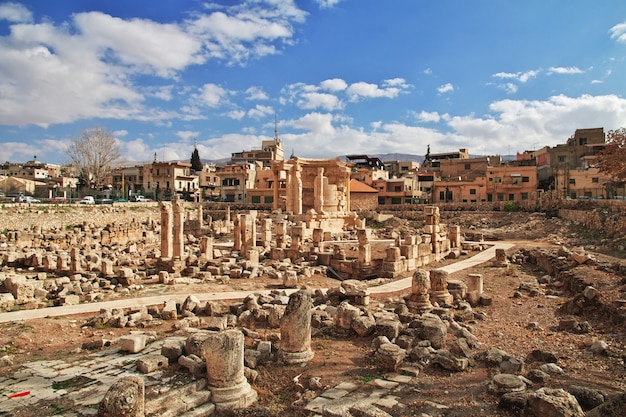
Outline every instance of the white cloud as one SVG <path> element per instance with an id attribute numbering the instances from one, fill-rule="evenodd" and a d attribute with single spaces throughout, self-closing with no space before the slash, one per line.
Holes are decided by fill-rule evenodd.
<path id="1" fill-rule="evenodd" d="M 537 76 L 541 71 L 539 70 L 527 70 L 529 71 L 512 73 L 504 72 L 500 72 L 492 75 L 493 77 L 503 79 L 512 79 L 524 83 L 533 78 Z"/>
<path id="2" fill-rule="evenodd" d="M 333 78 L 335 79 L 330 79 L 322 81 L 320 84 L 320 88 L 324 90 L 333 91 L 341 91 L 346 89 L 348 85 L 343 79 L 337 78 Z"/>
<path id="3" fill-rule="evenodd" d="M 393 84 L 387 83 L 387 81 L 383 83 L 383 89 L 376 84 L 364 82 L 357 82 L 350 85 L 346 91 L 351 101 L 357 101 L 361 98 L 378 98 L 382 97 L 387 98 L 394 98 L 398 96 L 406 86 L 405 84 L 398 87 Z"/>
<path id="4" fill-rule="evenodd" d="M 249 87 L 245 92 L 248 96 L 247 95 L 246 100 L 267 100 L 269 97 L 265 91 L 260 87 Z"/>
<path id="5" fill-rule="evenodd" d="M 31 12 L 26 7 L 21 4 L 17 3 L 8 2 L 6 3 L 0 4 L 0 20 L 5 20 L 18 23 L 28 22 L 32 21 L 33 17 Z"/>
<path id="6" fill-rule="evenodd" d="M 341 0 L 314 0 L 319 6 L 319 7 L 323 9 L 327 8 L 331 8 L 337 5 Z"/>
<path id="7" fill-rule="evenodd" d="M 248 116 L 249 117 L 258 119 L 268 115 L 274 114 L 274 110 L 271 106 L 257 105 L 252 109 L 248 110 L 247 114 Z"/>
<path id="8" fill-rule="evenodd" d="M 119 130 L 112 132 L 114 137 L 118 138 L 120 137 L 124 137 L 128 135 L 128 132 L 129 131 L 121 129 L 123 130 Z"/>
<path id="9" fill-rule="evenodd" d="M 432 73 L 432 69 L 428 68 L 426 68 L 423 72 L 423 74 L 427 75 L 431 75 Z"/>
<path id="10" fill-rule="evenodd" d="M 511 94 L 513 94 L 517 92 L 519 87 L 516 84 L 512 83 L 504 83 L 506 84 L 501 84 L 500 87 L 508 93 Z"/>
<path id="11" fill-rule="evenodd" d="M 438 123 L 441 119 L 441 117 L 438 112 L 431 112 L 421 111 L 420 113 L 416 115 L 416 118 L 421 122 L 433 122 Z"/>
<path id="12" fill-rule="evenodd" d="M 626 43 L 626 22 L 622 22 L 622 23 L 617 24 L 611 28 L 610 28 L 609 32 L 611 33 L 610 38 L 615 40 L 620 43 Z"/>
<path id="13" fill-rule="evenodd" d="M 178 131 L 177 133 L 176 131 L 176 136 L 180 137 L 183 141 L 187 142 L 198 137 L 199 133 L 198 131 Z"/>
<path id="14" fill-rule="evenodd" d="M 226 113 L 224 114 L 228 117 L 235 120 L 240 120 L 244 118 L 246 114 L 246 112 L 242 110 L 233 110 Z"/>
<path id="15" fill-rule="evenodd" d="M 315 109 L 319 108 L 330 111 L 334 110 L 343 109 L 343 104 L 339 98 L 334 95 L 325 93 L 308 92 L 302 94 L 297 104 L 299 108 L 304 109 Z"/>
<path id="16" fill-rule="evenodd" d="M 584 73 L 584 71 L 576 67 L 550 67 L 547 74 L 549 75 L 556 74 L 580 74 Z"/>
<path id="17" fill-rule="evenodd" d="M 216 108 L 223 104 L 224 104 L 224 98 L 228 96 L 229 92 L 220 86 L 212 83 L 208 83 L 203 86 L 195 97 L 203 104 L 207 106 L 212 108 Z"/>
<path id="18" fill-rule="evenodd" d="M 75 23 L 82 36 L 88 39 L 93 47 L 103 52 L 109 51 L 120 60 L 121 64 L 134 66 L 138 72 L 149 72 L 154 71 L 158 76 L 168 77 L 172 75 L 174 71 L 180 70 L 194 63 L 200 63 L 204 60 L 199 55 L 201 51 L 201 43 L 186 33 L 178 26 L 174 24 L 166 24 L 140 19 L 124 20 L 98 12 L 75 14 Z"/>
<path id="19" fill-rule="evenodd" d="M 451 83 L 447 83 L 437 88 L 437 91 L 441 94 L 447 93 L 449 92 L 453 92 L 455 88 L 454 87 Z"/>

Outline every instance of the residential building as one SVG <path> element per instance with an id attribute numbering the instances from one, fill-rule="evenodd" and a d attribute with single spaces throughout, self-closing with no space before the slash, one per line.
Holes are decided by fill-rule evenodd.
<path id="1" fill-rule="evenodd" d="M 277 136 L 277 130 L 275 130 L 275 139 L 262 141 L 261 149 L 255 149 L 248 151 L 237 152 L 231 154 L 231 164 L 234 165 L 239 164 L 260 162 L 265 167 L 269 167 L 272 161 L 284 161 L 284 148 Z"/>
<path id="2" fill-rule="evenodd" d="M 221 182 L 220 191 L 220 200 L 229 202 L 248 203 L 248 193 L 254 186 L 257 172 L 257 168 L 261 167 L 262 163 L 258 163 L 250 163 L 234 164 L 218 167 L 216 173 Z"/>
<path id="3" fill-rule="evenodd" d="M 111 197 L 126 199 L 131 199 L 133 195 L 144 195 L 146 190 L 144 187 L 144 170 L 143 165 L 138 165 L 134 166 L 130 166 L 115 168 L 112 170 L 110 179 Z"/>
<path id="4" fill-rule="evenodd" d="M 375 210 L 378 206 L 378 191 L 362 182 L 352 179 L 350 181 L 350 205 L 351 209 L 356 211 L 361 210 Z"/>
<path id="5" fill-rule="evenodd" d="M 191 164 L 183 162 L 154 162 L 144 165 L 143 178 L 143 189 L 149 197 L 151 192 L 157 200 L 169 200 L 175 195 L 185 199 L 198 201 L 199 197 L 199 186 L 198 175 L 191 175 Z"/>
<path id="6" fill-rule="evenodd" d="M 415 161 L 384 161 L 385 170 L 389 172 L 389 177 L 401 177 L 418 171 L 420 167 L 419 162 Z"/>
<path id="7" fill-rule="evenodd" d="M 213 164 L 204 163 L 203 166 L 202 171 L 196 171 L 195 173 L 199 178 L 199 186 L 201 190 L 202 200 L 205 201 L 214 201 L 220 198 L 220 179 L 218 175 L 216 166 Z"/>

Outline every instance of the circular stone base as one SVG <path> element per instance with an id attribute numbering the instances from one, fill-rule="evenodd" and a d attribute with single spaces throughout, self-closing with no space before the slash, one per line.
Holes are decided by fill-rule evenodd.
<path id="1" fill-rule="evenodd" d="M 256 402 L 258 394 L 245 379 L 242 383 L 229 387 L 215 387 L 209 386 L 211 393 L 211 400 L 215 405 L 217 409 L 245 408 Z"/>
<path id="2" fill-rule="evenodd" d="M 314 354 L 313 350 L 309 350 L 302 352 L 292 352 L 280 351 L 279 356 L 282 362 L 286 364 L 291 365 L 305 363 L 309 361 L 313 358 Z"/>

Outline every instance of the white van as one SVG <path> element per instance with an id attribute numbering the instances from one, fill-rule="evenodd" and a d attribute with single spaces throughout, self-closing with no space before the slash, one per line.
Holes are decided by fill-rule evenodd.
<path id="1" fill-rule="evenodd" d="M 78 203 L 83 204 L 95 204 L 95 200 L 93 196 L 86 196 L 82 198 L 82 200 Z"/>

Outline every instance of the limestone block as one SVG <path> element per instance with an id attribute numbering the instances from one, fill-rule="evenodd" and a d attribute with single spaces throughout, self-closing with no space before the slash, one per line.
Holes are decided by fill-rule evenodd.
<path id="1" fill-rule="evenodd" d="M 375 331 L 377 335 L 382 336 L 386 336 L 390 341 L 394 341 L 398 337 L 401 327 L 400 320 L 384 317 L 376 320 Z"/>
<path id="2" fill-rule="evenodd" d="M 184 350 L 184 340 L 170 339 L 166 339 L 163 343 L 161 350 L 161 355 L 167 358 L 171 362 L 177 362 L 182 355 Z"/>
<path id="3" fill-rule="evenodd" d="M 161 317 L 165 320 L 176 320 L 177 318 L 177 309 L 176 302 L 172 300 L 167 300 L 169 301 L 166 301 L 165 305 L 161 313 Z"/>
<path id="4" fill-rule="evenodd" d="M 283 278 L 283 286 L 286 288 L 297 288 L 298 284 L 298 279 L 297 272 L 293 270 L 288 270 L 285 274 Z"/>
<path id="5" fill-rule="evenodd" d="M 578 403 L 575 397 L 562 389 L 554 389 L 543 387 L 528 395 L 528 408 L 534 415 L 562 417 L 584 417 L 585 414 Z"/>
<path id="6" fill-rule="evenodd" d="M 204 375 L 206 372 L 206 365 L 204 361 L 199 357 L 193 354 L 186 356 L 180 356 L 178 360 L 179 365 L 187 369 L 193 375 L 197 377 Z"/>
<path id="7" fill-rule="evenodd" d="M 439 317 L 433 314 L 426 313 L 409 324 L 410 333 L 420 340 L 428 340 L 433 348 L 440 349 L 444 346 L 447 333 L 447 326 Z"/>
<path id="8" fill-rule="evenodd" d="M 338 306 L 335 317 L 335 325 L 340 328 L 345 329 L 351 329 L 353 320 L 360 316 L 361 316 L 361 310 L 344 301 Z"/>
<path id="9" fill-rule="evenodd" d="M 450 352 L 446 350 L 441 349 L 437 353 L 434 359 L 433 358 L 433 362 L 439 365 L 444 369 L 456 372 L 460 372 L 466 370 L 469 366 L 469 362 L 467 358 L 459 358 L 454 355 Z"/>
<path id="10" fill-rule="evenodd" d="M 376 351 L 374 356 L 377 368 L 383 371 L 390 372 L 395 372 L 406 356 L 406 351 L 397 345 L 390 343 L 383 343 Z"/>
<path id="11" fill-rule="evenodd" d="M 150 354 L 137 359 L 136 364 L 137 368 L 141 373 L 145 374 L 155 372 L 159 370 L 167 368 L 168 364 L 168 357 L 158 354 Z"/>
<path id="12" fill-rule="evenodd" d="M 80 296 L 75 294 L 68 294 L 66 295 L 58 298 L 59 300 L 59 304 L 64 306 L 67 305 L 78 305 L 80 302 Z"/>
<path id="13" fill-rule="evenodd" d="M 7 311 L 11 310 L 14 306 L 16 302 L 15 297 L 10 293 L 0 293 L 0 311 Z"/>
<path id="14" fill-rule="evenodd" d="M 205 325 L 207 330 L 218 331 L 226 330 L 228 326 L 228 322 L 227 317 L 223 316 L 210 316 L 205 321 Z"/>
<path id="15" fill-rule="evenodd" d="M 119 341 L 120 345 L 120 350 L 125 351 L 131 353 L 137 353 L 143 350 L 146 346 L 148 340 L 148 336 L 144 334 L 132 334 L 125 336 L 121 337 Z"/>

